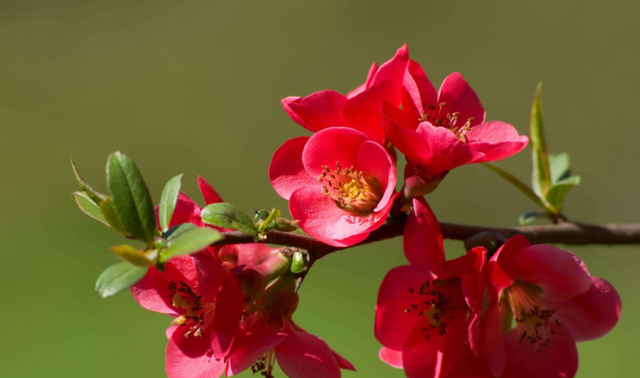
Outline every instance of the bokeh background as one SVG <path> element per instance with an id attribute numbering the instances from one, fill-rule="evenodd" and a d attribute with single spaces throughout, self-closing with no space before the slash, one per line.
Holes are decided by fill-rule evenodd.
<path id="1" fill-rule="evenodd" d="M 408 41 L 412 58 L 421 62 L 436 85 L 450 72 L 461 71 L 479 94 L 491 119 L 504 120 L 526 133 L 529 108 L 537 81 L 545 82 L 543 97 L 550 151 L 570 153 L 574 169 L 584 182 L 569 195 L 565 212 L 570 218 L 587 222 L 637 222 L 639 218 L 638 184 L 640 99 L 639 6 L 633 1 L 417 1 L 409 2 L 369 1 L 142 1 L 0 0 L 0 171 L 0 255 L 0 377 L 163 377 L 166 317 L 142 310 L 127 293 L 102 301 L 92 292 L 96 276 L 116 260 L 107 247 L 122 241 L 114 232 L 81 214 L 69 193 L 77 189 L 68 161 L 73 156 L 87 180 L 99 189 L 105 189 L 104 166 L 108 153 L 119 149 L 131 156 L 141 169 L 157 202 L 165 181 L 183 171 L 186 190 L 197 198 L 196 174 L 205 176 L 227 200 L 247 211 L 275 205 L 286 210 L 286 203 L 271 189 L 266 173 L 272 152 L 286 139 L 307 133 L 284 114 L 278 99 L 329 88 L 345 92 L 364 81 L 370 62 L 388 60 L 399 46 Z M 364 377 L 403 377 L 402 372 L 382 364 L 377 357 L 378 345 L 372 333 L 374 304 L 378 287 L 387 269 L 404 263 L 399 239 L 338 253 L 317 263 L 303 286 L 296 320 L 350 359 Z M 640 376 L 636 347 L 640 332 L 636 314 L 640 313 L 640 247 L 572 247 L 587 263 L 592 273 L 612 281 L 623 298 L 623 315 L 617 328 L 600 340 L 579 345 L 581 361 L 578 378 Z M 429 199 L 436 213 L 444 221 L 501 226 L 514 225 L 520 212 L 536 209 L 530 201 L 481 166 L 457 168 Z M 500 165 L 527 181 L 530 175 L 529 149 Z M 460 242 L 445 243 L 450 257 L 462 253 Z"/>

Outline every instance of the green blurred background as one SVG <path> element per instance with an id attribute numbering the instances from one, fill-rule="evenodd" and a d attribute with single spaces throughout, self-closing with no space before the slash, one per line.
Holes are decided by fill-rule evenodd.
<path id="1" fill-rule="evenodd" d="M 638 7 L 637 2 L 601 1 L 417 1 L 413 2 L 363 1 L 59 1 L 0 0 L 0 25 L 1 231 L 0 377 L 163 377 L 165 330 L 170 318 L 142 310 L 127 293 L 102 301 L 92 292 L 96 276 L 116 260 L 107 247 L 122 241 L 114 232 L 80 213 L 69 194 L 77 188 L 68 161 L 73 156 L 88 182 L 103 190 L 106 155 L 118 149 L 130 155 L 142 170 L 156 201 L 166 180 L 184 171 L 186 190 L 199 199 L 195 183 L 197 173 L 211 181 L 224 198 L 247 211 L 275 205 L 286 210 L 286 203 L 273 192 L 266 175 L 271 154 L 286 139 L 307 133 L 282 112 L 278 99 L 290 95 L 305 95 L 328 87 L 344 93 L 364 81 L 370 62 L 388 60 L 399 46 L 408 41 L 412 58 L 421 62 L 436 85 L 450 72 L 461 71 L 480 95 L 490 118 L 508 121 L 525 133 L 529 108 L 537 81 L 545 82 L 544 103 L 550 150 L 570 152 L 574 169 L 584 180 L 569 196 L 566 211 L 569 218 L 589 222 L 638 222 L 640 71 Z M 316 265 L 303 286 L 296 320 L 350 359 L 364 377 L 403 377 L 402 372 L 385 366 L 377 357 L 378 345 L 372 334 L 375 297 L 386 270 L 404 263 L 399 239 L 334 254 Z M 635 317 L 640 312 L 639 247 L 572 247 L 587 263 L 592 273 L 610 280 L 623 296 L 623 315 L 617 328 L 600 340 L 579 345 L 581 361 L 578 378 L 640 376 L 636 347 L 640 329 Z M 502 226 L 514 225 L 520 212 L 535 209 L 531 202 L 481 166 L 456 169 L 429 199 L 438 217 L 443 221 Z M 500 164 L 527 181 L 531 171 L 529 150 Z M 460 242 L 445 243 L 451 257 L 463 252 Z"/>

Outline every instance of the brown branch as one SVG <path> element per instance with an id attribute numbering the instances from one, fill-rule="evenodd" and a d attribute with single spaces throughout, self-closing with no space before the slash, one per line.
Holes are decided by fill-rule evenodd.
<path id="1" fill-rule="evenodd" d="M 488 235 L 500 244 L 516 234 L 521 234 L 528 238 L 534 244 L 549 243 L 573 245 L 599 244 L 604 245 L 640 244 L 640 224 L 603 224 L 599 225 L 568 222 L 554 225 L 532 226 L 505 228 L 484 227 L 441 222 L 440 225 L 444 239 L 467 241 L 479 235 Z M 356 245 L 343 248 L 330 246 L 311 237 L 279 231 L 268 231 L 259 242 L 299 248 L 308 250 L 314 261 L 336 251 L 397 237 L 402 235 L 405 223 L 405 219 L 390 221 L 371 233 L 368 238 Z M 255 243 L 254 237 L 238 232 L 224 232 L 225 238 L 214 245 L 221 245 Z"/>

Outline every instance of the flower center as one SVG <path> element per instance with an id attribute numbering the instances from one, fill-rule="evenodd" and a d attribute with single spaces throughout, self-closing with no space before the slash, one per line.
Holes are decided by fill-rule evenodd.
<path id="1" fill-rule="evenodd" d="M 459 279 L 439 280 L 426 280 L 418 289 L 410 288 L 408 289 L 410 293 L 419 296 L 419 301 L 412 305 L 403 312 L 408 313 L 417 313 L 418 318 L 424 316 L 428 319 L 428 327 L 421 328 L 421 331 L 426 332 L 425 339 L 430 340 L 430 330 L 436 330 L 441 336 L 447 334 L 447 324 L 457 316 L 464 316 L 465 306 Z"/>
<path id="2" fill-rule="evenodd" d="M 188 327 L 188 331 L 184 335 L 186 339 L 192 335 L 196 337 L 201 337 L 205 329 L 212 324 L 215 314 L 215 303 L 204 302 L 201 296 L 192 290 L 190 286 L 184 281 L 178 282 L 171 282 L 168 287 L 170 296 L 172 301 L 172 306 L 178 309 L 186 310 L 184 314 L 176 318 L 173 322 L 180 326 Z"/>
<path id="3" fill-rule="evenodd" d="M 461 120 L 459 117 L 461 112 L 448 112 L 446 109 L 446 103 L 442 102 L 436 105 L 432 104 L 428 106 L 423 105 L 424 112 L 419 119 L 419 122 L 429 121 L 433 126 L 445 127 L 455 134 L 462 142 L 466 142 L 465 136 L 471 127 L 471 122 L 473 122 L 474 118 L 470 117 L 466 120 Z"/>
<path id="4" fill-rule="evenodd" d="M 252 369 L 253 374 L 259 373 L 266 378 L 275 378 L 272 374 L 276 359 L 274 350 L 270 349 L 262 356 L 257 360 L 255 364 L 251 366 L 251 371 Z"/>
<path id="5" fill-rule="evenodd" d="M 317 179 L 323 184 L 323 193 L 334 200 L 337 206 L 346 211 L 359 215 L 370 215 L 382 196 L 382 189 L 377 179 L 371 175 L 365 174 L 361 171 L 357 171 L 352 167 L 348 168 L 344 168 L 336 161 L 336 169 L 331 169 L 327 166 L 323 166 L 323 171 Z"/>
<path id="6" fill-rule="evenodd" d="M 516 328 L 519 334 L 519 342 L 526 341 L 535 347 L 539 352 L 541 347 L 548 345 L 551 340 L 551 335 L 555 334 L 555 327 L 563 325 L 554 317 L 555 309 L 544 308 L 541 304 L 539 296 L 542 291 L 538 286 L 522 281 L 517 281 L 504 290 L 503 299 L 508 307 L 511 311 L 516 322 Z"/>

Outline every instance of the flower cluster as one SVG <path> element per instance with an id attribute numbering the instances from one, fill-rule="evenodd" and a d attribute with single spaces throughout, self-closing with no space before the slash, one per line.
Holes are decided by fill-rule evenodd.
<path id="1" fill-rule="evenodd" d="M 276 361 L 288 377 L 301 378 L 340 378 L 340 369 L 355 370 L 350 363 L 331 349 L 322 339 L 308 333 L 293 321 L 292 316 L 298 306 L 298 295 L 295 291 L 295 278 L 289 273 L 290 259 L 287 252 L 258 243 L 208 248 L 191 256 L 178 256 L 165 263 L 163 272 L 155 267 L 150 268 L 145 277 L 131 288 L 132 294 L 141 306 L 149 310 L 169 315 L 174 318 L 167 330 L 166 370 L 169 378 L 216 378 L 224 374 L 232 376 L 249 369 L 267 378 L 273 377 L 272 373 Z M 184 223 L 191 223 L 207 228 L 200 218 L 201 208 L 191 198 L 181 193 L 171 221 L 172 226 Z M 199 177 L 198 183 L 207 204 L 221 202 L 220 197 L 206 181 Z"/>
<path id="2" fill-rule="evenodd" d="M 531 245 L 524 236 L 514 236 L 494 252 L 479 246 L 454 259 L 446 259 L 440 226 L 424 196 L 434 190 L 451 170 L 462 165 L 500 160 L 522 151 L 529 142 L 511 124 L 488 120 L 479 98 L 459 72 L 447 76 L 437 92 L 418 62 L 411 60 L 405 45 L 384 65 L 373 64 L 364 83 L 345 95 L 329 90 L 282 100 L 283 109 L 297 123 L 314 134 L 287 140 L 274 154 L 268 173 L 274 190 L 289 201 L 289 210 L 295 222 L 304 233 L 330 246 L 342 249 L 360 243 L 389 219 L 405 220 L 403 245 L 408 264 L 390 270 L 380 286 L 375 313 L 375 336 L 382 345 L 378 357 L 392 367 L 402 368 L 408 378 L 533 378 L 574 377 L 578 363 L 576 342 L 598 338 L 616 326 L 620 312 L 620 299 L 614 288 L 601 278 L 593 277 L 576 254 L 547 245 Z M 179 256 L 150 267 L 143 279 L 130 289 L 142 307 L 174 317 L 167 334 L 166 370 L 170 378 L 211 378 L 232 376 L 248 369 L 271 378 L 276 361 L 286 375 L 293 378 L 340 378 L 342 369 L 356 370 L 321 339 L 304 331 L 292 318 L 299 301 L 297 290 L 300 276 L 292 267 L 292 248 L 273 248 L 258 243 L 208 247 L 190 256 Z M 202 227 L 213 227 L 202 222 L 202 208 L 181 192 L 168 227 L 189 223 Z M 199 185 L 207 205 L 223 202 L 211 186 L 199 177 Z M 406 159 L 406 168 L 398 186 L 397 168 L 398 150 Z M 254 229 L 257 241 L 269 228 Z"/>

